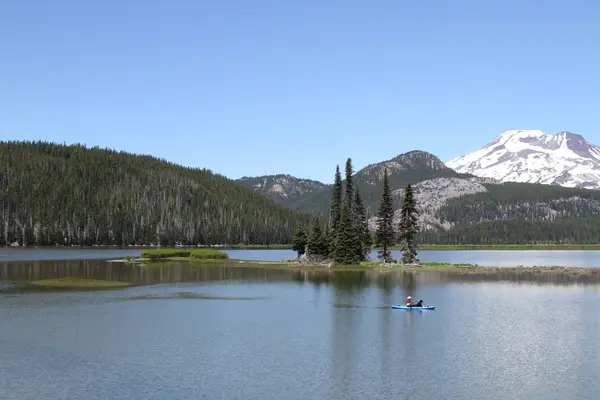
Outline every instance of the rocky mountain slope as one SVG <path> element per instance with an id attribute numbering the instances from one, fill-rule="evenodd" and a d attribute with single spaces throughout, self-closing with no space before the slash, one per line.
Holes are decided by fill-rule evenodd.
<path id="1" fill-rule="evenodd" d="M 397 156 L 389 160 L 369 165 L 357 171 L 354 175 L 354 181 L 360 192 L 367 209 L 376 210 L 381 194 L 384 169 L 388 170 L 390 186 L 393 190 L 402 188 L 407 182 L 416 182 L 441 177 L 466 177 L 471 175 L 460 174 L 449 168 L 435 155 L 422 151 L 411 151 Z M 331 196 L 331 185 L 306 179 L 297 178 L 287 175 L 271 175 L 256 177 L 245 177 L 235 181 L 238 183 L 270 198 L 277 202 L 295 210 L 308 212 L 319 215 L 327 215 Z M 331 176 L 333 180 L 336 165 L 333 165 Z M 343 170 L 343 166 L 341 162 L 339 167 Z"/>
<path id="2" fill-rule="evenodd" d="M 597 243 L 600 239 L 600 191 L 541 184 L 505 182 L 495 179 L 459 173 L 447 167 L 435 156 L 427 152 L 415 151 L 400 155 L 390 160 L 370 165 L 355 172 L 355 183 L 359 188 L 371 216 L 369 222 L 370 227 L 375 228 L 378 205 L 382 189 L 383 172 L 386 167 L 390 176 L 390 184 L 393 194 L 396 225 L 399 220 L 399 210 L 405 184 L 412 181 L 419 210 L 419 222 L 423 230 L 421 237 L 423 241 L 438 243 L 527 243 L 535 242 L 550 243 L 562 242 Z M 321 189 L 298 197 L 294 202 L 281 202 L 298 210 L 327 215 L 331 193 L 331 187 L 327 185 Z"/>
<path id="3" fill-rule="evenodd" d="M 242 177 L 234 182 L 253 190 L 258 193 L 270 198 L 276 202 L 287 206 L 293 208 L 294 203 L 328 186 L 328 185 L 314 180 L 297 178 L 290 175 L 278 174 L 280 175 L 272 175 L 257 177 Z"/>
<path id="4" fill-rule="evenodd" d="M 492 180 L 481 178 L 436 178 L 431 180 L 421 181 L 413 186 L 414 195 L 418 205 L 419 217 L 419 224 L 422 229 L 433 230 L 441 229 L 446 230 L 451 229 L 455 224 L 440 216 L 438 212 L 449 200 L 475 194 L 489 192 L 484 183 L 498 183 Z M 394 223 L 397 225 L 400 221 L 400 207 L 403 197 L 404 189 L 397 189 L 392 192 L 392 196 L 396 206 L 394 217 Z M 374 216 L 369 219 L 369 227 L 375 230 L 378 217 Z"/>
<path id="5" fill-rule="evenodd" d="M 579 188 L 600 189 L 600 147 L 587 142 L 582 136 L 568 132 L 562 132 L 555 135 L 546 134 L 538 130 L 511 130 L 503 133 L 482 148 L 472 153 L 448 161 L 446 165 L 458 172 L 471 174 L 481 177 L 495 178 L 503 182 L 522 182 L 548 184 Z"/>

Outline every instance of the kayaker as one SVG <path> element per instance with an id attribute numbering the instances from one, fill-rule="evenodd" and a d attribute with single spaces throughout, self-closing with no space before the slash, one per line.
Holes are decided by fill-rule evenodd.
<path id="1" fill-rule="evenodd" d="M 423 305 L 423 300 L 419 300 L 417 303 L 413 303 L 412 301 L 412 297 L 410 296 L 408 296 L 406 300 L 406 306 L 411 307 L 422 307 Z"/>

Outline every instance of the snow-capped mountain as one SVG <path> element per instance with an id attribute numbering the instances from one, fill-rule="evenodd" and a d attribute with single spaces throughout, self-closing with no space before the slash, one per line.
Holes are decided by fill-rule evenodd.
<path id="1" fill-rule="evenodd" d="M 481 177 L 493 178 L 503 182 L 516 182 L 550 184 L 571 187 L 593 189 L 600 189 L 600 147 L 587 142 L 582 136 L 568 132 L 563 132 L 553 135 L 537 130 L 511 130 L 502 133 L 491 142 L 479 150 L 461 157 L 455 158 L 447 162 L 447 166 L 461 173 L 467 173 Z"/>

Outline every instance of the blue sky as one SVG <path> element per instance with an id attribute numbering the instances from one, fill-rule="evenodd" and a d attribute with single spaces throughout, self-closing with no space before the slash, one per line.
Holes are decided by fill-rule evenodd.
<path id="1" fill-rule="evenodd" d="M 0 140 L 43 140 L 72 143 L 76 142 L 153 155 L 188 166 L 205 167 L 230 177 L 282 173 L 331 182 L 336 164 L 352 156 L 356 169 L 417 148 L 431 152 L 446 160 L 480 148 L 506 129 L 541 129 L 550 134 L 569 129 L 600 145 L 600 1 L 465 0 L 328 0 L 215 1 L 117 0 L 90 1 L 72 0 L 5 0 L 0 7 Z"/>

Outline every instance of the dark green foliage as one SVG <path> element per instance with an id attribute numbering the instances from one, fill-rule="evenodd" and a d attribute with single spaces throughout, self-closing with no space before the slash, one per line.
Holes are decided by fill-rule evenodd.
<path id="1" fill-rule="evenodd" d="M 335 236 L 334 231 L 329 228 L 328 224 L 326 224 L 323 233 L 323 235 L 325 239 L 325 243 L 327 251 L 327 253 L 326 253 L 328 257 L 333 257 L 333 251 L 335 248 Z"/>
<path id="2" fill-rule="evenodd" d="M 342 198 L 342 183 L 339 165 L 336 168 L 334 182 L 331 194 L 330 209 L 330 221 L 329 225 L 332 230 L 335 231 L 340 221 L 341 216 Z"/>
<path id="3" fill-rule="evenodd" d="M 229 259 L 228 254 L 214 249 L 195 249 L 190 252 L 190 257 L 198 259 Z"/>
<path id="4" fill-rule="evenodd" d="M 356 235 L 359 240 L 356 241 L 357 245 L 356 253 L 360 261 L 364 261 L 368 259 L 368 253 L 372 245 L 371 236 L 368 225 L 367 216 L 360 194 L 358 187 L 355 192 L 354 205 L 354 220 Z"/>
<path id="5" fill-rule="evenodd" d="M 297 252 L 297 256 L 300 257 L 306 252 L 307 240 L 307 236 L 305 231 L 302 226 L 298 226 L 298 227 L 292 239 L 292 249 Z"/>
<path id="6" fill-rule="evenodd" d="M 317 218 L 313 223 L 312 231 L 308 240 L 307 250 L 307 254 L 313 257 L 326 258 L 328 255 L 328 243 L 326 237 L 321 229 L 320 222 Z"/>
<path id="7" fill-rule="evenodd" d="M 478 223 L 482 221 L 492 221 L 502 219 L 539 220 L 548 219 L 548 214 L 556 214 L 554 218 L 578 218 L 598 215 L 600 208 L 600 191 L 569 188 L 551 185 L 512 183 L 505 183 L 500 185 L 496 184 L 485 185 L 488 192 L 452 199 L 439 209 L 436 215 L 441 218 L 457 224 Z"/>
<path id="8" fill-rule="evenodd" d="M 421 232 L 419 236 L 419 242 L 447 244 L 493 244 L 556 243 L 600 243 L 600 230 L 597 226 L 600 209 L 600 191 L 570 188 L 551 185 L 517 183 L 485 184 L 488 192 L 452 199 L 438 210 L 436 217 L 455 224 L 451 231 Z"/>
<path id="9" fill-rule="evenodd" d="M 383 187 L 383 191 L 379 207 L 377 227 L 376 232 L 376 245 L 380 248 L 378 256 L 381 259 L 386 262 L 392 261 L 391 254 L 389 249 L 394 243 L 393 215 L 394 215 L 391 193 L 388 180 L 388 174 L 387 169 L 384 170 Z"/>
<path id="10" fill-rule="evenodd" d="M 336 231 L 336 236 L 334 254 L 334 261 L 339 264 L 356 264 L 360 261 L 356 252 L 358 239 L 355 233 L 355 225 L 353 219 L 353 213 L 347 201 L 343 202 L 340 222 Z"/>
<path id="11" fill-rule="evenodd" d="M 165 258 L 180 257 L 189 257 L 190 253 L 190 249 L 153 249 L 147 250 L 142 251 L 141 256 L 143 258 L 148 258 L 154 260 Z"/>
<path id="12" fill-rule="evenodd" d="M 344 201 L 347 201 L 351 209 L 353 208 L 354 196 L 353 174 L 353 170 L 351 158 L 348 158 L 346 162 L 345 169 L 345 194 Z"/>
<path id="13" fill-rule="evenodd" d="M 450 231 L 420 232 L 418 240 L 422 243 L 429 243 L 459 245 L 463 244 L 488 245 L 521 244 L 600 244 L 600 216 L 591 217 L 567 219 L 560 219 L 549 221 L 505 220 L 489 221 L 473 224 L 466 224 L 458 226 Z"/>
<path id="14" fill-rule="evenodd" d="M 401 210 L 401 218 L 399 226 L 399 242 L 403 251 L 402 260 L 403 263 L 408 264 L 414 263 L 418 261 L 417 258 L 416 243 L 415 242 L 418 231 L 416 202 L 413 195 L 413 190 L 411 184 L 407 184 L 404 190 L 404 195 Z"/>
<path id="15" fill-rule="evenodd" d="M 406 183 L 412 182 L 416 183 L 425 180 L 442 177 L 467 177 L 471 175 L 460 174 L 447 167 L 434 155 L 421 151 L 410 151 L 383 162 L 370 165 L 357 171 L 351 178 L 351 185 L 354 191 L 358 188 L 360 190 L 363 203 L 367 209 L 375 209 L 378 205 L 382 191 L 382 183 L 383 169 L 389 166 L 388 170 L 390 187 L 392 191 L 403 188 Z M 279 202 L 292 209 L 323 216 L 331 215 L 331 210 L 328 206 L 332 198 L 337 196 L 334 189 L 335 185 L 328 185 L 312 181 L 309 186 L 315 190 L 304 190 L 299 196 L 294 193 L 282 196 L 277 193 L 263 193 L 273 198 L 277 197 Z M 265 189 L 261 186 L 256 188 L 256 183 L 267 181 L 267 185 L 273 176 L 249 178 L 238 182 L 260 192 Z M 339 205 L 342 201 L 342 189 L 340 189 Z M 302 182 L 309 182 L 311 180 L 303 179 Z M 306 187 L 307 183 L 302 183 L 302 187 Z M 343 193 L 350 193 L 345 189 Z M 322 185 L 320 189 L 315 187 Z M 340 188 L 342 183 L 340 178 Z"/>
<path id="16" fill-rule="evenodd" d="M 305 216 L 275 204 L 270 200 L 205 169 L 186 168 L 149 156 L 141 156 L 97 148 L 90 149 L 80 145 L 65 146 L 41 142 L 0 142 L 0 246 L 16 242 L 29 245 L 107 245 L 154 244 L 168 245 L 183 244 L 278 244 L 290 243 L 293 232 Z"/>

